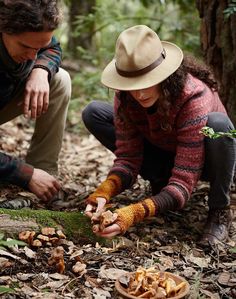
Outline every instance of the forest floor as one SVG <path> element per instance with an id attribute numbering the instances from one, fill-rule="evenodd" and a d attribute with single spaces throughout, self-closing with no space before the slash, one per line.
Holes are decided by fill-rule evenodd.
<path id="1" fill-rule="evenodd" d="M 106 242 L 82 243 L 78 240 L 63 239 L 60 244 L 60 248 L 64 251 L 63 256 L 65 263 L 65 269 L 61 269 L 55 264 L 48 263 L 55 248 L 49 244 L 37 249 L 21 246 L 0 246 L 0 295 L 1 299 L 28 298 L 67 299 L 71 298 L 90 299 L 120 298 L 114 286 L 117 277 L 124 273 L 136 271 L 139 266 L 147 268 L 155 266 L 157 270 L 166 271 L 177 274 L 185 278 L 190 284 L 190 292 L 187 298 L 195 299 L 200 298 L 236 298 L 236 222 L 232 227 L 229 241 L 216 247 L 203 250 L 197 243 L 207 216 L 207 208 L 206 204 L 208 187 L 207 183 L 201 182 L 198 186 L 184 209 L 177 212 L 170 212 L 148 220 L 131 228 L 125 235 Z M 55 204 L 54 208 L 68 211 L 83 210 L 84 206 L 83 199 L 104 179 L 113 160 L 113 154 L 104 149 L 93 137 L 88 135 L 80 136 L 66 131 L 60 158 L 59 177 L 67 196 L 66 200 L 62 200 Z M 24 158 L 33 129 L 24 119 L 19 119 L 1 126 L 1 150 L 10 154 Z M 112 208 L 120 207 L 147 197 L 151 193 L 148 183 L 139 178 L 133 188 L 116 197 L 112 203 Z M 21 190 L 16 194 L 14 188 L 5 188 L 0 191 L 1 200 L 14 198 L 20 194 L 24 196 L 32 196 Z M 79 273 L 73 273 L 73 265 L 79 261 Z"/>

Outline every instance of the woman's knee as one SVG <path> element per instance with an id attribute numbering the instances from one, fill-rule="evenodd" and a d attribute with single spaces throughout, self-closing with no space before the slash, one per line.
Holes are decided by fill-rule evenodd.
<path id="1" fill-rule="evenodd" d="M 207 126 L 213 129 L 217 132 L 217 131 L 226 132 L 230 130 L 234 129 L 234 127 L 228 116 L 226 114 L 218 112 L 211 112 L 213 113 L 209 113 L 208 116 Z"/>
<path id="2" fill-rule="evenodd" d="M 82 119 L 84 123 L 87 128 L 91 128 L 94 124 L 95 123 L 96 115 L 98 111 L 98 103 L 95 101 L 93 101 L 90 103 L 83 109 L 82 114 Z"/>

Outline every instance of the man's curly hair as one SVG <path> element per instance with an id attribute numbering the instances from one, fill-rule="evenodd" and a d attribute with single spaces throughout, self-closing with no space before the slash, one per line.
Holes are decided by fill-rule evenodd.
<path id="1" fill-rule="evenodd" d="M 0 0 L 0 32 L 11 34 L 18 34 L 26 32 L 40 32 L 51 31 L 55 30 L 58 26 L 60 21 L 60 13 L 57 0 Z"/>

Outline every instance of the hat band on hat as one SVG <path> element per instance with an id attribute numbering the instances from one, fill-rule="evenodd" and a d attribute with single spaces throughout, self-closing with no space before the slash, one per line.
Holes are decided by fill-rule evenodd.
<path id="1" fill-rule="evenodd" d="M 164 48 L 163 47 L 163 52 L 162 50 L 161 54 L 153 63 L 146 67 L 142 69 L 135 71 L 124 71 L 118 68 L 116 64 L 115 63 L 116 70 L 118 74 L 124 77 L 134 77 L 142 75 L 147 73 L 151 71 L 162 63 L 162 62 L 166 57 L 166 52 Z"/>

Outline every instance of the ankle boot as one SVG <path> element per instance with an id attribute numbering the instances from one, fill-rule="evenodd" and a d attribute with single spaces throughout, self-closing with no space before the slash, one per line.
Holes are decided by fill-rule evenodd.
<path id="1" fill-rule="evenodd" d="M 228 207 L 224 209 L 210 209 L 208 213 L 208 217 L 204 229 L 203 235 L 199 243 L 200 245 L 205 246 L 214 245 L 218 243 L 227 241 L 229 233 L 229 230 L 233 219 L 232 210 Z"/>

